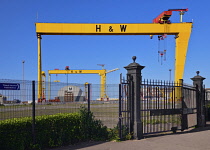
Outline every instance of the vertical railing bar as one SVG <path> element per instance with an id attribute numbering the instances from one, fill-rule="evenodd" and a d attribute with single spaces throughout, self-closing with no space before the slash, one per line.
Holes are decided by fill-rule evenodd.
<path id="1" fill-rule="evenodd" d="M 88 112 L 90 112 L 90 84 L 88 84 Z"/>
<path id="2" fill-rule="evenodd" d="M 167 109 L 167 100 L 166 93 L 167 83 L 168 82 L 164 81 L 164 102 L 165 106 L 164 104 L 164 109 Z M 167 129 L 167 123 L 166 122 L 168 115 L 164 115 L 164 122 L 163 120 L 164 127 L 164 131 L 168 130 Z"/>
<path id="3" fill-rule="evenodd" d="M 149 107 L 148 98 L 148 83 L 149 85 L 148 80 L 147 78 L 146 83 L 146 101 L 147 99 L 146 104 L 147 104 L 146 107 L 147 113 L 149 112 L 149 108 L 148 105 Z M 151 120 L 150 119 L 149 114 L 147 114 L 147 122 L 150 123 Z M 147 134 L 149 131 L 149 125 L 147 125 Z"/>
<path id="4" fill-rule="evenodd" d="M 157 109 L 157 102 L 156 104 L 157 100 L 156 98 L 158 98 L 156 96 L 156 92 L 157 88 L 156 89 L 157 86 L 155 80 L 153 80 L 153 90 L 154 90 L 152 94 L 153 94 L 152 98 L 153 97 L 155 97 L 154 99 L 155 101 L 154 105 L 154 109 Z M 153 125 L 153 131 L 156 131 L 155 125 Z M 155 115 L 154 117 L 155 121 L 157 118 Z M 158 131 L 158 128 L 157 129 Z M 155 94 L 155 95 L 154 95 L 154 94 Z"/>
<path id="5" fill-rule="evenodd" d="M 121 84 L 119 84 L 119 136 L 121 141 L 122 139 L 122 127 L 121 124 L 122 126 L 121 121 L 122 114 L 121 109 Z"/>
<path id="6" fill-rule="evenodd" d="M 146 89 L 145 97 L 146 101 L 145 106 L 146 113 L 147 112 L 146 117 L 147 127 L 146 125 L 147 134 L 149 132 L 149 128 L 148 123 L 149 125 L 149 119 L 148 114 L 149 116 L 148 105 L 148 78 L 146 81 L 145 91 Z"/>
<path id="7" fill-rule="evenodd" d="M 148 104 L 148 109 L 149 113 L 151 109 L 151 105 L 150 92 L 151 84 L 151 80 L 152 79 L 148 80 L 148 91 L 147 95 L 148 93 L 147 97 L 148 99 L 147 98 Z M 151 132 L 152 118 L 152 116 L 150 115 L 148 115 L 150 121 L 148 122 L 150 122 L 149 127 L 149 129 L 148 127 L 150 134 Z"/>
<path id="8" fill-rule="evenodd" d="M 145 93 L 145 78 L 142 82 L 141 88 L 142 92 L 142 107 L 141 108 L 142 114 L 141 118 L 142 116 L 143 128 L 143 132 L 145 135 L 146 131 L 145 117 L 146 114 L 144 110 L 145 110 L 145 101 L 144 97 Z"/>
<path id="9" fill-rule="evenodd" d="M 156 89 L 156 93 L 157 91 L 156 98 L 157 96 L 156 103 L 156 109 L 159 109 L 159 103 L 160 93 L 159 95 L 160 91 L 160 90 L 159 86 L 160 88 L 159 84 L 159 80 L 156 80 L 156 86 L 157 84 Z M 157 131 L 160 131 L 160 124 L 157 124 Z M 156 117 L 157 121 L 159 118 L 158 114 Z"/>
<path id="10" fill-rule="evenodd" d="M 161 96 L 161 99 L 159 100 L 159 104 L 161 104 L 160 108 L 162 109 L 162 79 L 160 82 L 160 88 L 161 86 L 160 90 L 161 94 L 160 92 Z M 162 122 L 161 124 L 162 119 L 162 115 L 159 116 L 160 120 L 160 131 L 162 131 Z"/>

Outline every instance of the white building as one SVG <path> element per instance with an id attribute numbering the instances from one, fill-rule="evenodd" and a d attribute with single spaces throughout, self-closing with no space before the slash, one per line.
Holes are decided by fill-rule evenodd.
<path id="1" fill-rule="evenodd" d="M 58 96 L 61 102 L 75 102 L 84 101 L 85 99 L 85 95 L 83 91 L 82 91 L 80 87 L 71 85 L 67 85 L 69 86 L 66 86 L 62 88 L 58 91 Z"/>

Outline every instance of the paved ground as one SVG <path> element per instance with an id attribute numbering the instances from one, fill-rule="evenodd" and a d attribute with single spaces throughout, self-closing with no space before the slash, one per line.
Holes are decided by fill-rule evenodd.
<path id="1" fill-rule="evenodd" d="M 201 129 L 195 128 L 197 129 L 192 129 L 187 131 L 174 134 L 169 133 L 168 135 L 155 136 L 146 138 L 141 140 L 134 140 L 119 142 L 89 142 L 81 143 L 77 144 L 77 145 L 64 147 L 51 149 L 52 150 L 139 150 L 137 149 L 146 150 L 210 150 L 210 127 L 208 124 L 208 126 Z"/>

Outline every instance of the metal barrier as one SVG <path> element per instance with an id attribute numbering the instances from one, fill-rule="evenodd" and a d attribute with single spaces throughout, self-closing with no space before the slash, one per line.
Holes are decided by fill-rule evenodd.
<path id="1" fill-rule="evenodd" d="M 198 88 L 192 85 L 183 84 L 183 81 L 177 82 L 172 82 L 148 80 L 142 80 L 140 86 L 140 108 L 139 108 L 141 116 L 142 127 L 143 128 L 139 130 L 145 135 L 143 136 L 164 132 L 171 131 L 175 133 L 178 130 L 184 130 L 196 126 L 198 121 L 197 116 L 197 112 L 198 110 L 197 105 L 200 105 L 198 98 L 199 96 L 199 92 Z M 121 83 L 119 87 L 120 90 L 119 95 L 119 135 L 121 139 L 125 138 L 126 134 L 133 134 L 132 121 L 132 106 L 131 108 L 133 97 L 133 92 L 134 90 L 132 84 L 126 83 Z"/>
<path id="2" fill-rule="evenodd" d="M 181 129 L 181 117 L 182 101 L 178 100 L 176 96 L 176 95 L 181 95 L 176 92 L 181 92 L 182 87 L 179 83 L 171 82 L 157 81 L 145 80 L 142 82 L 141 89 L 141 94 L 142 98 L 141 105 L 141 117 L 143 124 L 143 133 L 146 134 L 150 134 L 154 133 L 170 131 L 173 129 Z"/>
<path id="3" fill-rule="evenodd" d="M 117 126 L 118 120 L 118 114 L 119 110 L 118 101 L 118 97 L 119 92 L 118 85 L 110 84 L 106 84 L 106 93 L 109 97 L 105 99 L 101 100 L 100 95 L 100 85 L 94 84 L 79 84 L 55 82 L 48 82 L 44 83 L 43 90 L 43 95 L 41 100 L 37 98 L 38 89 L 37 88 L 37 82 L 33 81 L 11 80 L 6 79 L 4 80 L 0 80 L 0 120 L 15 118 L 29 117 L 47 115 L 51 115 L 59 113 L 69 113 L 78 112 L 81 106 L 86 107 L 92 112 L 96 119 L 100 119 L 104 125 L 110 128 Z M 36 101 L 33 104 L 33 98 Z M 32 86 L 34 82 L 34 87 Z"/>

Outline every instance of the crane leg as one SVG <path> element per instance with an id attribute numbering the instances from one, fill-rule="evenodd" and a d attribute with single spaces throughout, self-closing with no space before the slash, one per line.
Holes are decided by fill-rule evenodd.
<path id="1" fill-rule="evenodd" d="M 42 72 L 41 57 L 41 35 L 38 34 L 37 36 L 38 40 L 38 101 L 42 101 Z"/>

